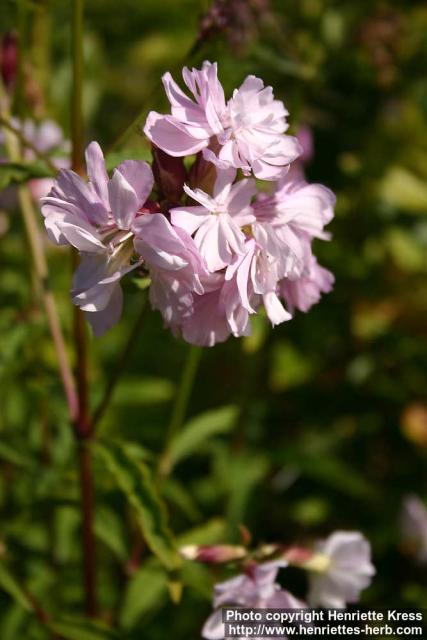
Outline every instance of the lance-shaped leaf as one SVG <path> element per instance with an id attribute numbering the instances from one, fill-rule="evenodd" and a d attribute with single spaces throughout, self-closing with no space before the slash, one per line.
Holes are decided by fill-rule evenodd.
<path id="1" fill-rule="evenodd" d="M 119 640 L 119 637 L 110 629 L 104 625 L 98 622 L 93 622 L 83 619 L 68 618 L 63 620 L 49 622 L 47 626 L 53 633 L 58 635 L 66 640 Z"/>
<path id="2" fill-rule="evenodd" d="M 191 419 L 175 437 L 170 444 L 169 453 L 169 458 L 171 467 L 195 451 L 212 436 L 230 432 L 234 425 L 237 413 L 236 407 L 232 406 L 226 406 L 218 409 L 213 409 Z"/>
<path id="3" fill-rule="evenodd" d="M 152 613 L 161 607 L 167 599 L 168 595 L 167 580 L 167 575 L 164 569 L 155 562 L 150 560 L 138 569 L 129 582 L 124 593 L 122 608 L 120 614 L 120 626 L 126 630 L 132 629 L 144 615 Z"/>
<path id="4" fill-rule="evenodd" d="M 13 599 L 16 602 L 30 612 L 33 608 L 30 598 L 28 596 L 7 568 L 4 563 L 0 563 L 0 589 L 9 594 Z"/>
<path id="5" fill-rule="evenodd" d="M 49 177 L 53 175 L 42 163 L 38 162 L 26 164 L 6 162 L 4 163 L 0 163 L 0 189 L 3 189 L 13 184 L 19 184 L 24 183 L 31 179 Z"/>
<path id="6" fill-rule="evenodd" d="M 181 561 L 168 526 L 165 508 L 158 494 L 151 474 L 147 466 L 133 457 L 128 450 L 117 444 L 104 442 L 103 444 L 97 444 L 95 449 L 112 475 L 117 485 L 124 494 L 133 508 L 143 535 L 150 549 L 169 570 L 177 569 L 180 565 Z"/>

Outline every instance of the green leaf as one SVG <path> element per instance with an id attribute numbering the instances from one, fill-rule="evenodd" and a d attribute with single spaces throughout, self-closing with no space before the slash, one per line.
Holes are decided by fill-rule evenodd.
<path id="1" fill-rule="evenodd" d="M 171 467 L 198 449 L 201 445 L 212 436 L 229 432 L 233 428 L 237 413 L 237 408 L 234 406 L 226 406 L 218 409 L 208 411 L 190 420 L 176 436 L 171 441 L 169 452 Z"/>
<path id="2" fill-rule="evenodd" d="M 427 186 L 424 180 L 419 177 L 403 166 L 391 166 L 380 184 L 380 195 L 384 201 L 393 206 L 412 213 L 418 213 L 425 214 L 427 211 Z"/>
<path id="3" fill-rule="evenodd" d="M 142 406 L 151 405 L 168 402 L 172 399 L 174 392 L 174 385 L 168 380 L 160 378 L 148 378 L 150 377 L 132 378 L 127 377 L 122 380 L 116 391 L 115 398 L 115 404 L 120 405 L 127 405 Z"/>
<path id="4" fill-rule="evenodd" d="M 223 542 L 227 533 L 226 521 L 221 518 L 213 518 L 202 525 L 191 529 L 182 534 L 178 538 L 178 542 L 180 546 L 189 545 L 209 545 Z"/>
<path id="5" fill-rule="evenodd" d="M 119 640 L 117 635 L 109 628 L 99 623 L 91 622 L 86 620 L 72 619 L 71 618 L 48 623 L 48 628 L 55 634 L 59 635 L 66 640 Z"/>
<path id="6" fill-rule="evenodd" d="M 149 562 L 136 571 L 129 583 L 126 590 L 120 615 L 120 625 L 123 629 L 128 630 L 134 627 L 143 615 L 159 608 L 167 598 L 167 574 L 161 567 Z"/>
<path id="7" fill-rule="evenodd" d="M 113 510 L 103 507 L 97 509 L 95 518 L 94 529 L 95 534 L 120 560 L 125 561 L 128 555 L 127 547 L 125 541 L 125 536 L 121 520 L 114 512 Z"/>
<path id="8" fill-rule="evenodd" d="M 284 341 L 278 341 L 274 346 L 273 355 L 270 373 L 270 385 L 274 391 L 281 391 L 304 384 L 309 379 L 313 372 L 313 361 L 299 351 L 292 345 Z"/>
<path id="9" fill-rule="evenodd" d="M 96 444 L 95 450 L 103 460 L 107 468 L 114 478 L 120 490 L 124 493 L 134 510 L 143 535 L 149 547 L 164 565 L 170 570 L 180 567 L 181 561 L 176 549 L 171 533 L 168 527 L 166 513 L 164 505 L 160 499 L 150 472 L 147 466 L 133 457 L 128 450 L 117 444 L 109 442 L 108 444 Z"/>
<path id="10" fill-rule="evenodd" d="M 14 448 L 10 445 L 0 441 L 0 459 L 10 462 L 18 466 L 25 467 L 29 468 L 33 466 L 33 462 L 30 457 L 26 455 Z"/>
<path id="11" fill-rule="evenodd" d="M 201 520 L 201 512 L 197 505 L 191 492 L 181 483 L 169 476 L 164 481 L 162 488 L 162 494 L 167 501 L 182 512 L 190 521 L 196 522 Z"/>
<path id="12" fill-rule="evenodd" d="M 40 178 L 52 176 L 52 174 L 42 162 L 36 162 L 29 164 L 25 164 L 8 162 L 6 163 L 0 163 L 0 189 L 3 189 L 13 184 L 22 184 L 33 178 Z"/>
<path id="13" fill-rule="evenodd" d="M 29 611 L 33 609 L 30 599 L 3 563 L 0 563 L 0 588 L 9 594 L 20 606 Z"/>

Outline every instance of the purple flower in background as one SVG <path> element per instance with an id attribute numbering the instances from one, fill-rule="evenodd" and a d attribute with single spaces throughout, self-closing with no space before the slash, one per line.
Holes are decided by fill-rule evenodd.
<path id="1" fill-rule="evenodd" d="M 205 623 L 201 635 L 208 640 L 219 640 L 224 638 L 224 626 L 222 622 L 221 606 L 229 606 L 253 608 L 276 608 L 285 609 L 306 607 L 306 604 L 300 601 L 287 591 L 282 589 L 276 581 L 280 568 L 288 566 L 284 560 L 278 560 L 257 565 L 253 564 L 247 567 L 245 574 L 241 574 L 215 586 L 213 606 L 215 610 Z"/>
<path id="2" fill-rule="evenodd" d="M 311 607 L 344 608 L 347 603 L 354 603 L 359 600 L 360 592 L 370 585 L 372 577 L 375 573 L 375 569 L 371 561 L 371 552 L 370 545 L 366 538 L 359 532 L 349 532 L 337 531 L 331 535 L 324 541 L 318 543 L 315 548 L 316 552 L 324 557 L 325 562 L 319 571 L 312 571 L 310 578 L 310 588 L 308 596 L 308 601 Z"/>
<path id="3" fill-rule="evenodd" d="M 145 214 L 142 210 L 153 187 L 153 176 L 148 164 L 141 161 L 128 160 L 120 164 L 109 180 L 101 148 L 93 141 L 86 150 L 86 160 L 89 183 L 70 170 L 62 170 L 48 195 L 41 200 L 46 229 L 51 240 L 58 245 L 70 244 L 81 252 L 81 262 L 74 276 L 72 294 L 73 302 L 84 311 L 96 335 L 100 335 L 117 322 L 121 314 L 122 296 L 120 285 L 120 278 L 138 265 L 138 261 L 131 261 L 134 253 L 132 226 L 137 216 Z"/>
<path id="4" fill-rule="evenodd" d="M 44 120 L 39 123 L 29 119 L 22 122 L 17 118 L 12 118 L 11 123 L 13 127 L 21 132 L 24 138 L 34 146 L 38 151 L 51 156 L 51 160 L 53 164 L 57 169 L 68 168 L 70 164 L 69 158 L 70 146 L 69 140 L 65 140 L 63 132 L 59 125 L 53 120 Z M 54 179 L 47 177 L 45 178 L 35 178 L 29 181 L 28 185 L 34 200 L 38 201 L 41 197 L 46 196 L 53 185 Z M 11 186 L 1 192 L 0 205 L 7 209 L 17 206 L 16 190 Z M 24 161 L 31 162 L 35 160 L 36 156 L 33 150 L 29 148 L 23 148 Z M 0 129 L 0 146 L 4 145 L 4 134 Z M 6 161 L 6 152 L 2 151 L 0 163 Z"/>
<path id="5" fill-rule="evenodd" d="M 174 81 L 168 72 L 162 77 L 167 96 L 171 104 L 171 115 L 162 115 L 155 112 L 149 113 L 144 129 L 145 134 L 157 146 L 172 156 L 190 155 L 203 150 L 204 157 L 222 169 L 233 167 L 241 170 L 248 176 L 252 171 L 258 179 L 277 180 L 283 173 L 285 168 L 299 155 L 301 148 L 296 138 L 284 134 L 288 127 L 286 120 L 287 112 L 282 102 L 274 99 L 272 87 L 265 87 L 261 79 L 249 75 L 240 87 L 234 91 L 232 98 L 226 103 L 223 89 L 217 77 L 217 64 L 205 61 L 201 70 L 183 70 L 184 81 L 194 98 L 189 98 Z"/>
<path id="6" fill-rule="evenodd" d="M 421 499 L 417 495 L 406 496 L 403 502 L 401 518 L 401 528 L 404 539 L 413 547 L 417 558 L 420 563 L 427 563 L 427 508 Z"/>

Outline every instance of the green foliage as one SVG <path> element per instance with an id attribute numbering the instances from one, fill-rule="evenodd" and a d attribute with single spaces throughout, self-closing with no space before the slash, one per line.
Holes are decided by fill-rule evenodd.
<path id="1" fill-rule="evenodd" d="M 24 164 L 8 162 L 0 163 L 0 189 L 4 189 L 9 186 L 25 183 L 32 179 L 47 177 L 51 176 L 52 174 L 43 163 L 40 162 L 28 164 Z"/>
<path id="2" fill-rule="evenodd" d="M 147 466 L 133 457 L 125 447 L 110 442 L 96 445 L 95 451 L 102 459 L 120 489 L 125 495 L 130 505 L 134 509 L 138 524 L 148 545 L 166 567 L 171 570 L 175 569 L 181 564 L 167 524 L 165 509 L 158 495 L 154 481 Z"/>
<path id="3" fill-rule="evenodd" d="M 208 441 L 211 436 L 229 432 L 232 428 L 234 424 L 237 412 L 235 407 L 229 406 L 209 411 L 202 414 L 194 418 L 184 426 L 176 436 L 171 440 L 169 451 L 172 466 L 189 456 L 197 452 L 204 443 Z"/>
<path id="4" fill-rule="evenodd" d="M 4 564 L 0 562 L 0 588 L 10 595 L 16 603 L 28 611 L 32 611 L 32 605 L 30 600 L 27 595 Z"/>
<path id="5" fill-rule="evenodd" d="M 112 632 L 106 627 L 100 624 L 87 621 L 69 618 L 62 621 L 48 623 L 48 627 L 51 632 L 59 635 L 63 638 L 67 640 L 118 640 L 119 636 Z"/>

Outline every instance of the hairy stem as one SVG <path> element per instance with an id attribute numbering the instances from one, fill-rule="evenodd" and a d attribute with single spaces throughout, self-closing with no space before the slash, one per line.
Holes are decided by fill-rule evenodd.
<path id="1" fill-rule="evenodd" d="M 166 438 L 166 446 L 159 463 L 159 475 L 166 476 L 170 471 L 170 444 L 174 436 L 180 429 L 185 419 L 189 401 L 202 353 L 202 348 L 191 345 L 189 348 L 187 357 L 178 389 L 176 394 Z"/>
<path id="2" fill-rule="evenodd" d="M 145 314 L 147 310 L 147 298 L 144 296 L 143 304 L 129 335 L 122 352 L 117 361 L 115 367 L 111 376 L 107 383 L 103 396 L 97 408 L 94 413 L 92 421 L 92 429 L 101 420 L 113 398 L 114 392 L 129 358 L 135 346 Z"/>

